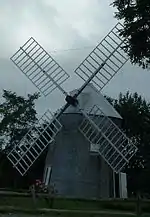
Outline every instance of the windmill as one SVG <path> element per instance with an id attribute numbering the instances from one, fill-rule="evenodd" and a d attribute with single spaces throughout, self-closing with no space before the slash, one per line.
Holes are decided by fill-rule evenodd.
<path id="1" fill-rule="evenodd" d="M 136 147 L 119 128 L 105 113 L 98 104 L 94 104 L 90 111 L 88 112 L 81 108 L 79 101 L 80 95 L 89 84 L 92 84 L 96 90 L 100 92 L 108 83 L 128 60 L 128 58 L 124 53 L 122 47 L 126 44 L 126 39 L 121 38 L 119 35 L 119 31 L 123 26 L 119 23 L 114 26 L 114 27 L 87 57 L 77 68 L 75 72 L 85 83 L 72 95 L 67 93 L 61 85 L 70 77 L 66 72 L 43 48 L 32 36 L 11 58 L 13 62 L 28 78 L 38 89 L 45 97 L 47 96 L 56 89 L 58 89 L 64 94 L 66 103 L 54 116 L 48 109 L 39 120 L 36 126 L 32 127 L 26 135 L 22 139 L 19 144 L 15 145 L 13 149 L 9 152 L 7 157 L 22 176 L 25 174 L 45 149 L 49 145 L 53 144 L 62 128 L 61 117 L 68 108 L 69 107 L 75 108 L 77 110 L 82 114 L 82 119 L 78 128 L 80 132 L 89 143 L 99 145 L 98 152 L 99 154 L 114 172 L 119 173 L 137 151 Z"/>

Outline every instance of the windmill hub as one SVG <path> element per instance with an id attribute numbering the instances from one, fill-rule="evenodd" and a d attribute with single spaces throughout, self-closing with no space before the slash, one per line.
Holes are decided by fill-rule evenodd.
<path id="1" fill-rule="evenodd" d="M 72 107 L 76 107 L 78 104 L 78 100 L 73 96 L 67 95 L 65 99 L 68 104 L 74 106 Z"/>

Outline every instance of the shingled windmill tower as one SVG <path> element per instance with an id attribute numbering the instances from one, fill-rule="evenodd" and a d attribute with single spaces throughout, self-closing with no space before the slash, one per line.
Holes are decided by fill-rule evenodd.
<path id="1" fill-rule="evenodd" d="M 66 104 L 54 115 L 48 110 L 39 120 L 36 126 L 33 126 L 29 131 L 22 139 L 19 144 L 15 145 L 8 155 L 8 158 L 21 175 L 25 174 L 45 149 L 47 146 L 49 148 L 45 163 L 44 181 L 47 185 L 54 183 L 60 195 L 72 197 L 84 197 L 88 198 L 97 197 L 113 197 L 113 174 L 121 172 L 124 167 L 128 163 L 132 156 L 136 153 L 137 149 L 120 129 L 121 117 L 103 96 L 100 92 L 128 60 L 121 47 L 126 43 L 125 39 L 120 38 L 119 31 L 122 27 L 119 22 L 78 67 L 74 72 L 84 80 L 83 86 L 69 94 L 63 89 L 62 84 L 70 77 L 62 68 L 38 43 L 35 39 L 31 38 L 10 58 L 15 64 L 30 80 L 40 91 L 45 97 L 57 88 L 65 95 Z M 93 155 L 94 151 L 98 154 Z"/>

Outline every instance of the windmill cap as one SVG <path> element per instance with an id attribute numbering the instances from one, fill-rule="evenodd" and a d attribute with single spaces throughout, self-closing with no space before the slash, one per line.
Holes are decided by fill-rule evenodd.
<path id="1" fill-rule="evenodd" d="M 120 119 L 122 119 L 122 118 L 118 112 L 115 109 L 107 100 L 92 84 L 88 84 L 80 95 L 79 95 L 77 99 L 78 99 L 81 110 L 82 108 L 85 112 L 89 113 L 93 106 L 96 105 L 99 107 L 106 116 L 113 117 Z M 81 113 L 75 107 L 69 106 L 65 111 L 64 113 Z M 74 95 L 77 91 L 77 89 L 76 89 L 72 91 L 71 90 L 70 95 Z"/>

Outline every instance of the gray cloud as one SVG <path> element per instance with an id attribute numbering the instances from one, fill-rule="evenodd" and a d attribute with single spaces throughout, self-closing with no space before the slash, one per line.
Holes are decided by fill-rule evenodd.
<path id="1" fill-rule="evenodd" d="M 9 89 L 23 95 L 37 91 L 37 89 L 30 82 L 12 63 L 9 59 L 12 54 L 30 37 L 33 36 L 62 66 L 70 75 L 71 77 L 64 86 L 67 91 L 69 91 L 80 86 L 83 82 L 74 74 L 74 70 L 78 65 L 88 54 L 91 50 L 107 33 L 117 21 L 113 17 L 113 10 L 109 5 L 111 1 L 107 0 L 100 1 L 96 0 L 75 0 L 34 0 L 30 1 L 10 0 L 0 0 L 0 48 L 0 85 L 1 89 Z M 149 89 L 150 72 L 146 71 L 127 63 L 104 90 L 103 92 L 111 96 L 116 97 L 121 92 L 125 92 L 128 90 L 138 92 L 148 99 L 149 99 Z M 52 111 L 61 106 L 64 101 L 64 96 L 56 90 L 53 94 L 45 99 L 43 96 L 37 103 L 37 109 L 40 114 L 50 107 Z M 92 46 L 88 49 L 59 52 L 52 52 L 53 50 L 57 50 L 73 48 L 81 48 L 87 46 Z"/>

